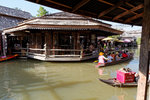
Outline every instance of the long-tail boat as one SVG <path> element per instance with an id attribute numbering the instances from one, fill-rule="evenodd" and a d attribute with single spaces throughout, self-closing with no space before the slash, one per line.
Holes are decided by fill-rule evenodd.
<path id="1" fill-rule="evenodd" d="M 100 63 L 100 65 L 96 65 L 97 68 L 107 66 L 113 65 L 121 63 L 128 61 L 132 59 L 134 54 L 132 53 L 130 53 L 128 57 L 122 59 L 117 61 L 107 62 L 106 63 L 101 65 Z"/>
<path id="2" fill-rule="evenodd" d="M 115 78 L 107 79 L 103 79 L 99 78 L 100 81 L 105 83 L 111 86 L 116 87 L 137 87 L 137 82 L 126 83 L 122 83 L 120 82 Z"/>
<path id="3" fill-rule="evenodd" d="M 15 58 L 19 55 L 17 54 L 15 54 L 13 55 L 1 56 L 0 58 L 0 62 L 3 61 L 4 61 Z"/>

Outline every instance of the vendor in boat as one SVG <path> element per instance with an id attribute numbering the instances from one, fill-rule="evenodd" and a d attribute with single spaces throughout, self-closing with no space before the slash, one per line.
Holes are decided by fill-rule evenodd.
<path id="1" fill-rule="evenodd" d="M 122 57 L 120 57 L 118 52 L 116 52 L 115 60 L 117 61 L 122 59 L 120 58 Z"/>
<path id="2" fill-rule="evenodd" d="M 104 65 L 105 64 L 105 60 L 109 60 L 109 59 L 105 57 L 103 52 L 100 52 L 99 54 L 98 61 L 98 65 Z"/>
<path id="3" fill-rule="evenodd" d="M 113 60 L 115 60 L 115 55 L 116 57 L 115 52 L 112 52 L 111 56 L 113 57 Z"/>
<path id="4" fill-rule="evenodd" d="M 108 62 L 112 62 L 114 60 L 112 56 L 111 57 L 111 53 L 108 53 L 108 54 L 107 58 L 110 59 L 106 61 Z"/>
<path id="5" fill-rule="evenodd" d="M 137 74 L 136 72 L 135 75 L 134 81 L 137 82 L 138 82 L 139 76 L 138 72 Z"/>
<path id="6" fill-rule="evenodd" d="M 122 58 L 127 58 L 128 56 L 125 51 L 122 53 Z"/>

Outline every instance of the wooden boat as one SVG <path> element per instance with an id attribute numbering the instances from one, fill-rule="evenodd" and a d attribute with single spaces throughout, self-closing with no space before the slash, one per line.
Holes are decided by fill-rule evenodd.
<path id="1" fill-rule="evenodd" d="M 100 81 L 105 83 L 114 87 L 137 87 L 137 82 L 127 83 L 121 83 L 117 80 L 115 79 L 117 78 L 106 79 L 108 80 L 102 79 L 99 78 Z"/>
<path id="2" fill-rule="evenodd" d="M 128 61 L 132 59 L 134 54 L 132 53 L 130 53 L 130 56 L 126 58 L 124 58 L 120 60 L 106 63 L 102 65 L 96 65 L 97 68 L 100 67 L 108 66 L 113 65 L 120 63 L 122 63 Z"/>
<path id="3" fill-rule="evenodd" d="M 12 59 L 18 56 L 18 54 L 14 54 L 16 55 L 9 55 L 0 57 L 0 63 L 1 61 L 5 61 L 11 59 Z"/>

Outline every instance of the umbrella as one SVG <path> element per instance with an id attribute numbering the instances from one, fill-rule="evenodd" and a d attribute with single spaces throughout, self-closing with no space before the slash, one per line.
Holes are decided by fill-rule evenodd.
<path id="1" fill-rule="evenodd" d="M 128 43 L 132 41 L 128 39 L 126 39 L 125 38 L 124 42 Z"/>
<path id="2" fill-rule="evenodd" d="M 110 40 L 115 40 L 113 38 L 109 37 L 105 38 L 101 40 L 104 41 L 107 40 L 105 41 Z"/>
<path id="3" fill-rule="evenodd" d="M 117 40 L 119 39 L 115 40 L 117 42 L 125 42 L 122 40 Z"/>

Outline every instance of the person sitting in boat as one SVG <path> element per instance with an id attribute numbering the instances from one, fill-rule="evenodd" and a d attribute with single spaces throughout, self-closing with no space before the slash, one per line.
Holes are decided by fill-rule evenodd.
<path id="1" fill-rule="evenodd" d="M 129 54 L 128 50 L 126 50 L 126 54 L 129 56 L 130 56 L 130 52 Z"/>
<path id="2" fill-rule="evenodd" d="M 108 62 L 112 62 L 113 60 L 113 56 L 112 58 L 111 53 L 108 53 L 108 54 L 107 58 L 110 59 L 106 61 Z"/>
<path id="3" fill-rule="evenodd" d="M 109 59 L 105 57 L 103 52 L 100 52 L 99 54 L 98 61 L 98 65 L 104 65 L 105 64 L 105 60 L 109 60 Z"/>
<path id="4" fill-rule="evenodd" d="M 128 56 L 125 51 L 122 53 L 122 58 L 127 58 Z"/>
<path id="5" fill-rule="evenodd" d="M 118 52 L 116 52 L 116 56 L 115 59 L 116 61 L 121 60 L 121 57 L 120 57 Z"/>
<path id="6" fill-rule="evenodd" d="M 115 60 L 115 55 L 116 57 L 115 52 L 112 52 L 111 56 L 113 57 L 113 60 Z"/>
<path id="7" fill-rule="evenodd" d="M 119 54 L 118 54 L 121 59 L 122 57 L 122 51 L 119 51 Z"/>
<path id="8" fill-rule="evenodd" d="M 138 82 L 139 76 L 139 74 L 137 73 L 135 73 L 134 81 L 137 82 Z"/>

